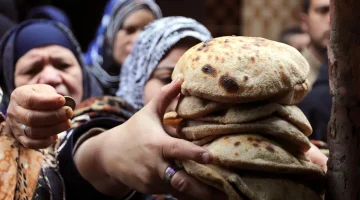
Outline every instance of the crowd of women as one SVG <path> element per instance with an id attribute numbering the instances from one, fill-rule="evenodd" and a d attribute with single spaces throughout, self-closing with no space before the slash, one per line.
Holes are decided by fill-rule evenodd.
<path id="1" fill-rule="evenodd" d="M 201 163 L 210 163 L 213 157 L 206 149 L 178 138 L 175 129 L 161 124 L 164 113 L 175 109 L 182 80 L 171 80 L 172 71 L 177 61 L 187 49 L 200 42 L 212 39 L 211 34 L 203 25 L 193 19 L 182 17 L 162 17 L 161 11 L 153 0 L 110 0 L 107 6 L 95 39 L 88 48 L 88 52 L 82 52 L 78 43 L 66 25 L 50 20 L 29 20 L 15 26 L 3 36 L 0 48 L 0 81 L 3 92 L 0 120 L 0 199 L 185 199 L 227 199 L 222 192 L 201 182 L 177 167 L 174 160 L 189 159 Z M 325 167 L 327 158 L 314 147 L 308 153 L 313 162 Z M 71 96 L 78 106 L 75 110 L 66 105 L 65 96 Z"/>

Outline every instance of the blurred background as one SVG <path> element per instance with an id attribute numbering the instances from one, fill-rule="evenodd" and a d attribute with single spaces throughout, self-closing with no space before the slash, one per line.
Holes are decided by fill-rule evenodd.
<path id="1" fill-rule="evenodd" d="M 298 14 L 301 9 L 301 0 L 156 0 L 163 12 L 164 16 L 169 16 L 180 15 L 194 18 L 205 25 L 212 33 L 214 37 L 226 35 L 236 35 L 259 36 L 275 40 L 279 40 L 280 32 L 285 29 L 298 23 Z M 0 0 L 0 13 L 3 13 L 16 22 L 24 20 L 28 15 L 30 10 L 36 6 L 45 5 L 52 5 L 60 9 L 66 13 L 70 20 L 72 29 L 76 37 L 80 42 L 82 49 L 86 50 L 90 41 L 94 38 L 95 33 L 103 14 L 104 8 L 107 2 L 106 0 Z"/>

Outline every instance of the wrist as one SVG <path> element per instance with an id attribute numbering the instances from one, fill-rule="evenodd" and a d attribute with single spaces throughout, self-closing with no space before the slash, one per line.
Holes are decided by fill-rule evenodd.
<path id="1" fill-rule="evenodd" d="M 81 175 L 100 192 L 106 195 L 110 196 L 123 197 L 130 193 L 130 189 L 119 181 L 114 178 L 111 173 L 110 168 L 114 163 L 109 156 L 108 150 L 110 150 L 108 142 L 110 140 L 111 142 L 111 129 L 88 139 L 80 145 L 75 153 L 74 157 L 76 165 Z"/>

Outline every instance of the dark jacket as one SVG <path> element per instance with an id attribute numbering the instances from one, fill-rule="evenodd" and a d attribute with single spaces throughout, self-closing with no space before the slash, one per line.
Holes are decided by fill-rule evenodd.
<path id="1" fill-rule="evenodd" d="M 299 107 L 304 113 L 308 119 L 311 124 L 313 129 L 313 133 L 310 137 L 310 139 L 319 140 L 327 142 L 327 126 L 330 119 L 331 112 L 332 100 L 330 93 L 329 80 L 328 66 L 329 65 L 325 64 L 321 66 L 318 78 L 315 82 L 312 89 L 304 99 L 299 105 Z"/>

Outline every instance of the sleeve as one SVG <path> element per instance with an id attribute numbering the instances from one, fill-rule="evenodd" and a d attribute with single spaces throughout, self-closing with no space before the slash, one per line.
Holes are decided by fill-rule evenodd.
<path id="1" fill-rule="evenodd" d="M 102 118 L 100 119 L 96 119 L 82 125 L 68 132 L 66 137 L 63 143 L 59 147 L 57 160 L 59 167 L 59 171 L 63 179 L 64 187 L 65 187 L 66 199 L 72 200 L 73 199 L 114 199 L 99 192 L 86 180 L 82 177 L 78 171 L 73 158 L 73 153 L 78 145 L 82 142 L 89 138 L 102 132 L 101 130 L 105 130 L 110 129 L 123 123 L 122 122 L 108 118 Z M 127 196 L 122 199 L 133 199 L 134 191 Z"/>

